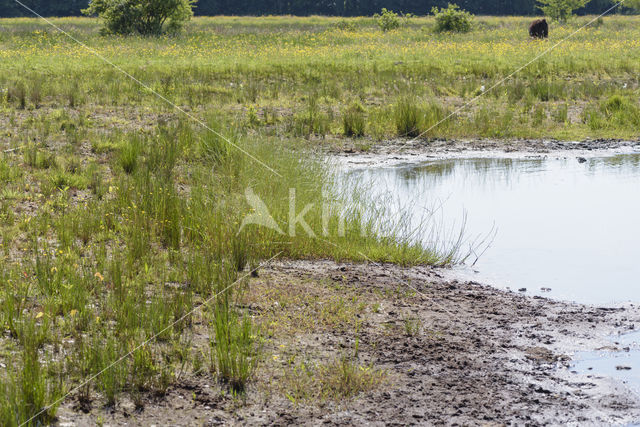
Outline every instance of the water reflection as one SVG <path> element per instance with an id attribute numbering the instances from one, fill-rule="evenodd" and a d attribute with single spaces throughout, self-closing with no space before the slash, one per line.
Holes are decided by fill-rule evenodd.
<path id="1" fill-rule="evenodd" d="M 619 380 L 635 393 L 640 395 L 640 334 L 636 332 L 612 338 L 612 349 L 617 348 L 621 351 L 615 351 L 604 349 L 598 351 L 588 352 L 579 352 L 574 356 L 574 360 L 571 366 L 572 371 L 587 375 L 592 375 L 596 377 L 605 376 Z"/>
<path id="2" fill-rule="evenodd" d="M 409 209 L 415 225 L 424 220 L 425 214 L 441 228 L 451 233 L 463 223 L 463 213 L 468 212 L 467 235 L 470 241 L 489 233 L 494 226 L 498 229 L 494 243 L 474 268 L 481 273 L 476 274 L 467 269 L 459 272 L 493 284 L 517 289 L 526 288 L 532 293 L 542 293 L 542 288 L 551 288 L 555 297 L 589 303 L 609 303 L 629 300 L 640 301 L 640 265 L 637 261 L 640 236 L 640 223 L 637 219 L 640 208 L 640 155 L 635 154 L 589 159 L 549 159 L 541 158 L 521 159 L 503 158 L 455 159 L 378 169 L 368 168 L 350 171 L 346 178 L 369 183 L 366 189 L 371 197 L 386 201 L 389 214 L 399 215 Z"/>
<path id="3" fill-rule="evenodd" d="M 602 158 L 594 158 L 587 161 L 589 172 L 596 173 L 604 168 L 611 173 L 621 173 L 621 174 L 633 176 L 633 170 L 640 168 L 640 154 L 629 154 L 627 155 L 619 155 Z"/>

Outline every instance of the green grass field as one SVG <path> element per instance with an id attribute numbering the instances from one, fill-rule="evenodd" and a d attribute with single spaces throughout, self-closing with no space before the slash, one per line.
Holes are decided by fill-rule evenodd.
<path id="1" fill-rule="evenodd" d="M 196 18 L 179 38 L 125 38 L 100 36 L 98 22 L 90 19 L 53 19 L 54 23 L 144 84 L 145 88 L 42 21 L 31 19 L 0 20 L 0 183 L 0 327 L 6 332 L 0 340 L 0 425 L 45 424 L 54 418 L 59 399 L 71 390 L 73 399 L 113 406 L 123 394 L 138 402 L 146 393 L 162 394 L 184 374 L 205 371 L 240 394 L 271 350 L 261 329 L 265 319 L 250 317 L 240 302 L 247 297 L 246 274 L 269 258 L 369 260 L 402 264 L 448 265 L 462 257 L 458 247 L 416 245 L 402 223 L 380 224 L 381 213 L 360 193 L 345 195 L 336 190 L 335 172 L 319 157 L 323 149 L 353 146 L 362 151 L 381 141 L 416 136 L 588 21 L 583 17 L 564 27 L 553 27 L 550 41 L 531 41 L 527 35 L 528 18 L 478 18 L 474 31 L 465 35 L 433 34 L 431 18 L 414 18 L 402 29 L 383 34 L 370 18 L 283 17 L 245 18 Z M 640 17 L 613 17 L 583 31 L 423 137 L 428 138 L 636 138 L 640 118 L 637 95 L 640 66 Z M 294 235 L 251 226 L 238 233 L 243 219 L 252 212 L 245 198 L 247 187 L 260 197 L 282 229 L 288 230 L 291 188 L 296 190 L 296 214 L 312 203 L 305 218 L 318 237 L 311 237 L 299 226 Z M 158 93 L 226 137 L 213 134 L 158 97 Z M 323 215 L 322 202 L 347 200 L 342 210 Z M 357 377 L 359 370 L 342 362 L 325 372 L 334 381 L 333 368 Z M 378 383 L 376 370 L 361 370 L 367 373 L 358 383 Z M 372 232 L 381 225 L 397 232 L 381 237 Z M 341 323 L 357 313 L 338 307 Z M 205 305 L 193 315 L 188 312 L 200 303 Z M 132 356 L 110 366 L 131 351 Z M 75 390 L 95 374 L 95 380 Z"/>
<path id="2" fill-rule="evenodd" d="M 98 35 L 97 23 L 89 19 L 58 19 L 56 23 L 161 94 L 201 115 L 214 111 L 262 136 L 326 138 L 338 144 L 344 132 L 343 120 L 352 103 L 362 104 L 365 138 L 370 141 L 384 140 L 403 134 L 397 106 L 405 101 L 418 111 L 415 127 L 420 132 L 468 101 L 579 28 L 593 18 L 580 18 L 565 27 L 552 26 L 550 41 L 534 42 L 527 37 L 528 18 L 477 18 L 475 31 L 464 35 L 433 34 L 431 18 L 416 18 L 400 30 L 383 34 L 370 18 L 355 19 L 274 17 L 270 18 L 203 18 L 194 20 L 180 38 L 148 39 L 105 38 Z M 427 137 L 551 138 L 578 139 L 589 137 L 632 138 L 638 123 L 638 107 L 636 98 L 640 31 L 635 17 L 611 17 L 580 32 L 451 120 L 430 131 Z M 70 105 L 79 111 L 93 111 L 107 126 L 127 115 L 152 116 L 172 112 L 166 104 L 68 38 L 37 20 L 3 20 L 0 36 L 0 84 L 9 96 L 4 108 L 19 121 L 20 109 L 40 107 L 39 117 Z"/>

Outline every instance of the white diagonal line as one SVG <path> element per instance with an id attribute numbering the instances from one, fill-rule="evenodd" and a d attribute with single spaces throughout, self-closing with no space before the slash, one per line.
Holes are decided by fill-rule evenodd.
<path id="1" fill-rule="evenodd" d="M 181 322 L 202 307 L 208 304 L 219 296 L 232 288 L 254 272 L 259 268 L 277 258 L 283 251 L 277 254 L 250 271 L 222 290 L 195 307 L 190 311 L 179 318 L 126 354 L 117 359 L 108 366 L 90 377 L 61 397 L 52 403 L 43 408 L 29 419 L 20 425 L 20 427 L 26 425 L 43 413 L 52 407 L 64 401 L 67 397 L 81 388 L 91 382 L 105 372 L 121 362 L 130 356 L 138 350 L 152 342 L 159 336 L 175 325 Z"/>
<path id="2" fill-rule="evenodd" d="M 490 87 L 485 91 L 473 98 L 462 106 L 457 108 L 451 113 L 409 141 L 409 143 L 415 142 L 419 138 L 460 112 L 465 109 L 486 94 L 502 84 L 516 74 L 550 52 L 582 30 L 613 10 L 614 9 L 622 4 L 626 0 L 622 0 L 617 3 L 598 16 L 594 18 L 584 25 L 579 28 L 568 36 L 558 42 L 541 53 L 525 64 L 521 66 L 511 73 Z"/>
<path id="3" fill-rule="evenodd" d="M 227 137 L 216 131 L 194 115 L 188 112 L 129 73 L 102 55 L 95 49 L 78 40 L 70 34 L 18 0 L 13 0 L 18 4 L 66 36 L 103 61 L 108 64 L 127 77 L 151 92 L 157 97 L 165 102 L 186 116 L 217 136 L 221 138 L 229 144 L 274 174 L 282 178 L 282 175 L 262 161 L 241 147 L 229 140 Z"/>

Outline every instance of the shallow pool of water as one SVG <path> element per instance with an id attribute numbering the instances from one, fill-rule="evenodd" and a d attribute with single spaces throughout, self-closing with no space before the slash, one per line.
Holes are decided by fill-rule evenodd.
<path id="1" fill-rule="evenodd" d="M 366 167 L 350 170 L 346 175 L 367 187 L 372 197 L 389 200 L 389 214 L 396 215 L 408 211 L 411 222 L 416 225 L 429 216 L 446 235 L 465 223 L 467 242 L 496 233 L 491 245 L 475 265 L 458 269 L 456 273 L 470 279 L 516 290 L 526 288 L 528 293 L 539 294 L 567 300 L 601 305 L 626 301 L 640 302 L 640 154 L 585 159 L 569 158 L 477 158 L 442 160 L 380 168 Z"/>
<path id="2" fill-rule="evenodd" d="M 610 351 L 606 349 L 592 352 L 579 352 L 574 355 L 574 359 L 571 366 L 571 370 L 575 372 L 587 375 L 602 376 L 606 376 L 614 378 L 620 381 L 637 394 L 640 395 L 640 332 L 633 333 L 612 338 L 612 346 L 614 343 L 616 348 L 622 348 L 622 351 Z"/>

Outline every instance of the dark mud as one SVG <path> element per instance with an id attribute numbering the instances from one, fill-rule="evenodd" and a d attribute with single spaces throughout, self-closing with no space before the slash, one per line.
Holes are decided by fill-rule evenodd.
<path id="1" fill-rule="evenodd" d="M 560 425 L 621 424 L 640 421 L 640 398 L 612 380 L 569 372 L 569 362 L 572 351 L 594 349 L 612 344 L 608 336 L 633 330 L 640 325 L 640 310 L 632 305 L 614 308 L 601 308 L 528 297 L 469 282 L 446 281 L 441 270 L 422 267 L 407 269 L 389 265 L 339 264 L 327 261 L 284 261 L 263 270 L 249 285 L 254 294 L 246 303 L 258 321 L 268 315 L 278 315 L 284 328 L 274 330 L 264 349 L 265 356 L 257 377 L 243 398 L 233 398 L 209 375 L 185 374 L 163 397 L 149 397 L 141 410 L 124 400 L 110 411 L 95 403 L 87 413 L 75 409 L 71 397 L 59 413 L 63 425 L 92 425 L 99 419 L 106 424 L 129 425 L 300 424 L 317 425 L 322 424 L 523 425 Z M 384 383 L 373 390 L 349 399 L 316 401 L 308 400 L 293 401 L 286 396 L 289 383 L 283 379 L 290 364 L 284 360 L 294 354 L 319 363 L 337 357 L 353 348 L 356 336 L 359 340 L 359 358 L 362 363 L 388 372 Z M 355 312 L 360 325 L 355 332 L 348 320 L 329 322 L 316 311 L 307 310 L 325 306 L 337 296 L 365 308 Z M 303 325 L 301 313 L 311 313 L 310 326 Z M 291 295 L 301 295 L 299 306 L 291 305 Z"/>
<path id="2" fill-rule="evenodd" d="M 350 165 L 382 166 L 442 159 L 478 157 L 506 157 L 517 158 L 540 157 L 575 157 L 579 159 L 593 157 L 634 153 L 640 152 L 640 141 L 630 141 L 603 139 L 574 142 L 551 140 L 439 140 L 392 140 L 371 144 L 366 151 L 358 150 L 353 146 L 348 144 L 338 149 L 330 150 L 330 156 Z"/>

